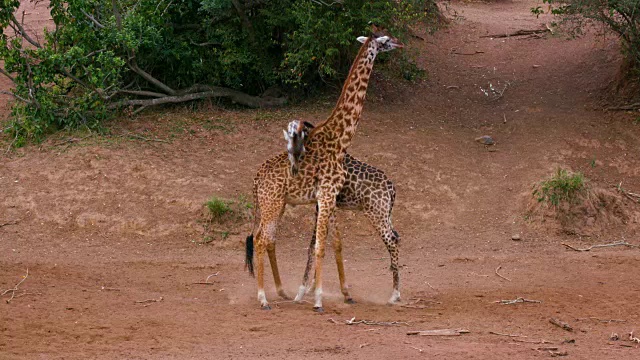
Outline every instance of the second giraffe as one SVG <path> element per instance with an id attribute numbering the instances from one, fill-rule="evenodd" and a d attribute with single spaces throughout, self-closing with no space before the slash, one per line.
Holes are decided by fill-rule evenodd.
<path id="1" fill-rule="evenodd" d="M 401 300 L 399 286 L 400 282 L 398 261 L 399 255 L 398 247 L 400 239 L 399 234 L 393 229 L 391 215 L 396 195 L 395 186 L 382 170 L 376 168 L 353 157 L 347 153 L 344 160 L 345 182 L 336 200 L 336 208 L 343 210 L 356 210 L 363 211 L 365 215 L 381 237 L 390 255 L 391 261 L 390 269 L 393 277 L 393 293 L 388 303 L 393 304 Z M 288 124 L 288 131 L 284 131 L 284 135 L 293 173 L 303 159 L 306 151 L 304 146 L 305 140 L 313 127 L 311 123 L 294 120 Z M 335 226 L 335 217 L 332 217 L 330 227 L 333 231 L 333 244 L 336 260 L 341 290 L 347 303 L 354 303 L 346 287 L 342 255 L 342 242 Z M 307 262 L 301 286 L 295 300 L 300 302 L 305 292 L 314 287 L 309 282 L 309 275 L 313 264 L 316 239 L 315 227 L 309 247 Z M 317 208 L 315 214 L 317 218 Z"/>

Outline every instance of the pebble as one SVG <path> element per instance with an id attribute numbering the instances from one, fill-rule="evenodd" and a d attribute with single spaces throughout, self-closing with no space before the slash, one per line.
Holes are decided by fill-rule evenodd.
<path id="1" fill-rule="evenodd" d="M 487 145 L 491 145 L 495 144 L 495 143 L 494 139 L 491 136 L 485 135 L 475 139 L 475 141 L 477 141 L 482 144 Z"/>
<path id="2" fill-rule="evenodd" d="M 519 234 L 516 234 L 512 235 L 511 239 L 515 241 L 519 241 L 521 240 L 521 236 Z"/>

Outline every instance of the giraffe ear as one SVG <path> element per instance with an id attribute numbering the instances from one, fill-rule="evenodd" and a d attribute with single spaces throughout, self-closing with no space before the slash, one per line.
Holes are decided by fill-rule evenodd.
<path id="1" fill-rule="evenodd" d="M 358 41 L 362 43 L 366 43 L 365 42 L 367 39 L 367 37 L 363 36 L 361 36 L 357 38 Z"/>

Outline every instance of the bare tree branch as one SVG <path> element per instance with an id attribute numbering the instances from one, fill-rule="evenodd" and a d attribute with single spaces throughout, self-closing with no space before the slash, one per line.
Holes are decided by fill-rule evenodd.
<path id="1" fill-rule="evenodd" d="M 255 108 L 277 106 L 283 105 L 287 100 L 283 98 L 275 98 L 267 99 L 249 95 L 232 89 L 217 87 L 210 87 L 208 91 L 184 94 L 185 95 L 168 96 L 152 99 L 135 99 L 125 100 L 109 105 L 110 109 L 126 106 L 152 106 L 169 103 L 178 103 L 207 98 L 216 97 L 228 97 L 234 102 L 250 107 Z"/>
<path id="2" fill-rule="evenodd" d="M 5 70 L 1 68 L 0 69 L 0 73 L 4 75 L 10 79 L 13 83 L 17 83 L 16 82 L 15 78 L 14 78 Z"/>
<path id="3" fill-rule="evenodd" d="M 119 30 L 123 29 L 122 28 L 122 18 L 117 6 L 116 0 L 112 0 L 112 3 L 113 11 L 116 21 L 116 25 Z"/>
<path id="4" fill-rule="evenodd" d="M 131 70 L 132 70 L 149 82 L 157 87 L 161 89 L 166 93 L 170 95 L 176 95 L 176 91 L 171 88 L 155 78 L 151 75 L 143 70 L 139 68 L 134 57 L 129 62 L 129 66 Z"/>
<path id="5" fill-rule="evenodd" d="M 243 4 L 238 0 L 231 0 L 232 3 L 238 15 L 241 20 L 243 27 L 247 32 L 251 43 L 255 43 L 255 36 L 254 32 L 253 27 L 246 14 L 246 11 Z"/>
<path id="6" fill-rule="evenodd" d="M 11 18 L 11 20 L 15 26 L 18 30 L 21 36 L 30 43 L 37 48 L 41 48 L 41 45 L 30 37 L 22 26 L 18 21 L 12 13 Z"/>
<path id="7" fill-rule="evenodd" d="M 81 12 L 88 18 L 100 29 L 104 29 L 105 26 L 103 25 L 95 19 L 96 18 L 86 12 L 85 10 L 81 9 Z"/>
<path id="8" fill-rule="evenodd" d="M 11 92 L 3 90 L 0 90 L 0 94 L 5 94 L 13 97 L 26 103 L 32 103 L 30 100 L 26 99 L 15 94 Z"/>
<path id="9" fill-rule="evenodd" d="M 117 94 L 127 94 L 139 96 L 147 96 L 161 98 L 161 97 L 165 97 L 168 95 L 164 94 L 155 92 L 147 91 L 126 90 L 125 90 L 121 90 L 117 91 Z"/>

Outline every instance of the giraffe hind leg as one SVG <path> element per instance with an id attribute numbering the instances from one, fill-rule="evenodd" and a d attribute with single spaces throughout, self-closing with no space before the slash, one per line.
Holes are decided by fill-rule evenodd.
<path id="1" fill-rule="evenodd" d="M 399 234 L 393 229 L 391 229 L 391 233 L 392 237 L 389 243 L 385 242 L 385 243 L 390 254 L 391 260 L 390 270 L 391 270 L 393 278 L 393 290 L 392 295 L 389 301 L 390 304 L 394 304 L 401 301 L 401 297 L 399 288 L 400 284 L 399 271 L 398 258 L 399 260 L 398 249 L 398 244 L 400 240 Z"/>
<path id="2" fill-rule="evenodd" d="M 336 225 L 335 218 L 335 214 L 331 217 L 330 224 L 331 229 L 332 227 L 333 237 L 333 245 L 338 273 L 341 291 L 344 297 L 345 303 L 354 304 L 355 302 L 351 296 L 346 285 L 345 278 L 344 269 L 344 265 L 342 253 L 342 243 L 339 232 Z"/>
<path id="3" fill-rule="evenodd" d="M 390 211 L 382 211 L 383 209 L 370 208 L 365 211 L 365 214 L 378 232 L 384 243 L 390 255 L 391 262 L 390 267 L 390 271 L 392 272 L 393 284 L 393 291 L 388 303 L 393 305 L 401 300 L 399 286 L 400 288 L 400 282 L 398 261 L 399 255 L 398 245 L 400 240 L 400 235 L 391 227 Z"/>

